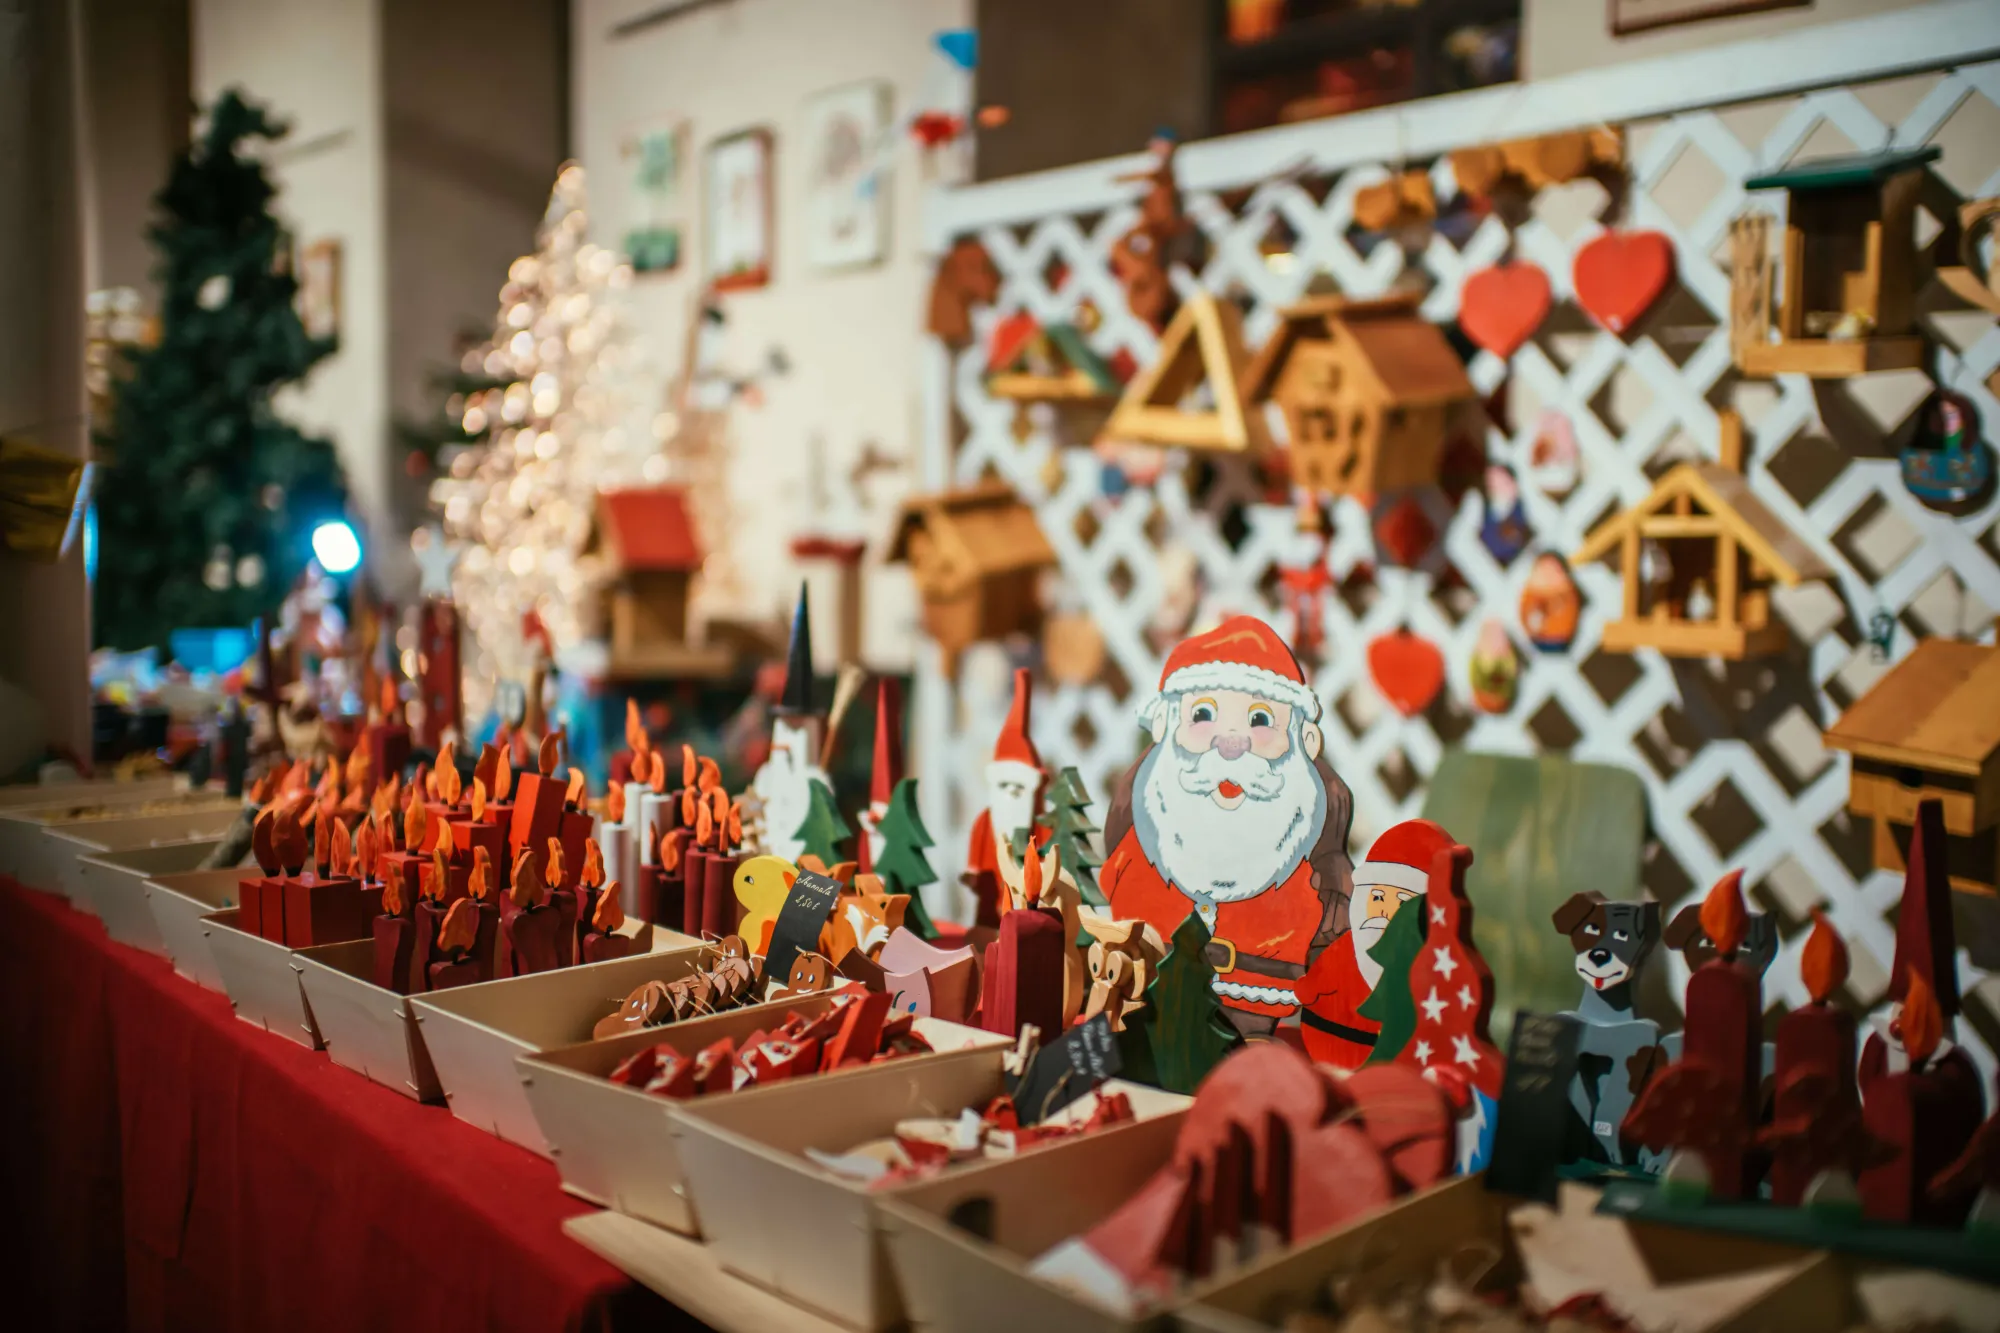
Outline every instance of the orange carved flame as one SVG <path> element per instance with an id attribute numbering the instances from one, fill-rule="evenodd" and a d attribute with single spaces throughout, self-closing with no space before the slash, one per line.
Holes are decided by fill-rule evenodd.
<path id="1" fill-rule="evenodd" d="M 1822 910 L 1815 908 L 1813 912 L 1814 924 L 1801 953 L 1800 966 L 1802 980 L 1815 1003 L 1825 1004 L 1839 989 L 1849 974 L 1849 955 L 1843 940 Z"/>
<path id="2" fill-rule="evenodd" d="M 713 846 L 715 834 L 714 821 L 710 803 L 698 800 L 696 803 L 693 830 L 695 844 L 704 848 Z"/>
<path id="3" fill-rule="evenodd" d="M 625 783 L 613 783 L 610 788 L 606 803 L 606 821 L 613 824 L 622 824 L 626 817 L 626 802 Z"/>
<path id="4" fill-rule="evenodd" d="M 428 817 L 427 806 L 421 799 L 416 799 L 413 792 L 413 797 L 404 812 L 403 822 L 404 842 L 405 850 L 413 852 L 420 850 L 427 834 Z"/>
<path id="5" fill-rule="evenodd" d="M 548 840 L 548 854 L 545 865 L 545 882 L 551 890 L 561 888 L 566 877 L 566 866 L 563 848 L 559 838 L 551 836 Z"/>
<path id="6" fill-rule="evenodd" d="M 1731 870 L 1717 881 L 1704 900 L 1699 913 L 1702 929 L 1723 959 L 1733 957 L 1742 940 L 1747 926 L 1747 912 L 1741 890 L 1742 870 Z"/>
<path id="7" fill-rule="evenodd" d="M 364 747 L 357 745 L 349 756 L 344 768 L 344 781 L 350 793 L 364 789 L 370 777 L 371 761 L 368 752 Z"/>
<path id="8" fill-rule="evenodd" d="M 1043 886 L 1043 870 L 1039 853 L 1030 837 L 1022 869 L 1022 897 L 1030 907 L 1039 904 Z"/>
<path id="9" fill-rule="evenodd" d="M 456 840 L 450 822 L 440 821 L 438 825 L 436 839 L 433 850 L 449 858 L 454 853 Z"/>
<path id="10" fill-rule="evenodd" d="M 1919 972 L 1913 969 L 1909 973 L 1906 994 L 1898 1022 L 1901 1039 L 1913 1069 L 1920 1068 L 1930 1059 L 1943 1037 L 1944 1017 L 1929 981 Z"/>
<path id="11" fill-rule="evenodd" d="M 697 786 L 698 767 L 697 756 L 692 747 L 684 745 L 682 752 L 682 783 L 684 788 L 691 788 Z"/>
<path id="12" fill-rule="evenodd" d="M 432 852 L 428 875 L 424 876 L 420 886 L 424 897 L 440 902 L 446 895 L 449 886 L 448 869 L 442 842 Z"/>
<path id="13" fill-rule="evenodd" d="M 511 747 L 503 745 L 499 748 L 499 752 L 494 771 L 494 781 L 491 789 L 492 799 L 496 801 L 506 801 L 513 786 L 513 768 L 509 751 Z"/>
<path id="14" fill-rule="evenodd" d="M 537 764 L 540 775 L 546 778 L 553 775 L 558 765 L 563 737 L 561 732 L 557 731 L 544 736 L 538 750 Z"/>
<path id="15" fill-rule="evenodd" d="M 475 851 L 474 863 L 468 877 L 468 895 L 478 901 L 484 901 L 490 896 L 492 868 L 490 856 L 486 848 L 482 847 Z"/>
<path id="16" fill-rule="evenodd" d="M 405 908 L 402 893 L 402 879 L 400 875 L 392 874 L 385 879 L 381 901 L 382 913 L 391 916 L 400 916 Z"/>
<path id="17" fill-rule="evenodd" d="M 739 799 L 730 805 L 725 826 L 727 841 L 726 846 L 730 848 L 740 846 L 743 841 L 742 801 Z"/>
<path id="18" fill-rule="evenodd" d="M 701 794 L 697 787 L 691 785 L 683 788 L 680 794 L 680 818 L 683 827 L 693 827 L 696 822 L 696 810 L 702 803 Z"/>
<path id="19" fill-rule="evenodd" d="M 301 762 L 291 764 L 284 770 L 284 778 L 281 784 L 281 790 L 289 794 L 300 794 L 309 789 L 310 775 L 307 765 Z"/>
<path id="20" fill-rule="evenodd" d="M 282 868 L 288 871 L 295 871 L 305 864 L 307 854 L 306 837 L 288 803 L 279 807 L 273 831 L 273 845 Z"/>
<path id="21" fill-rule="evenodd" d="M 584 888 L 596 889 L 604 884 L 605 872 L 601 848 L 595 838 L 586 838 L 583 864 L 579 876 L 579 882 Z"/>
<path id="22" fill-rule="evenodd" d="M 447 806 L 457 806 L 462 792 L 462 784 L 456 765 L 451 742 L 447 742 L 441 749 L 438 762 L 434 770 L 439 800 Z"/>
<path id="23" fill-rule="evenodd" d="M 344 820 L 336 818 L 330 821 L 331 834 L 329 862 L 329 873 L 335 876 L 353 876 L 356 866 L 356 860 L 352 837 Z"/>
<path id="24" fill-rule="evenodd" d="M 323 874 L 333 873 L 332 862 L 331 807 L 323 802 L 318 807 L 314 822 L 312 859 L 316 869 Z"/>
<path id="25" fill-rule="evenodd" d="M 666 766 L 663 755 L 656 750 L 647 755 L 648 767 L 647 784 L 650 790 L 656 794 L 664 794 L 666 787 Z"/>
<path id="26" fill-rule="evenodd" d="M 475 764 L 473 777 L 476 782 L 483 781 L 490 793 L 499 753 L 498 745 L 486 744 L 481 749 L 480 757 Z"/>
<path id="27" fill-rule="evenodd" d="M 686 835 L 686 829 L 672 831 L 659 841 L 656 858 L 662 873 L 671 873 L 681 866 Z"/>
<path id="28" fill-rule="evenodd" d="M 699 758 L 696 786 L 703 791 L 715 790 L 721 788 L 721 781 L 719 765 L 714 759 L 704 756 Z"/>
<path id="29" fill-rule="evenodd" d="M 708 801 L 712 823 L 715 831 L 715 845 L 718 850 L 725 852 L 730 851 L 729 830 L 730 803 L 726 793 L 718 787 L 708 791 Z"/>
<path id="30" fill-rule="evenodd" d="M 472 785 L 469 804 L 472 820 L 476 823 L 482 823 L 486 820 L 487 804 L 487 791 L 484 781 L 475 775 Z"/>
<path id="31" fill-rule="evenodd" d="M 648 747 L 648 739 L 641 721 L 639 708 L 635 699 L 628 697 L 626 705 L 625 722 L 625 738 L 629 749 L 636 755 L 644 752 Z"/>
<path id="32" fill-rule="evenodd" d="M 587 782 L 585 776 L 580 768 L 571 766 L 565 792 L 565 802 L 568 807 L 581 810 L 587 795 Z"/>
<path id="33" fill-rule="evenodd" d="M 378 841 L 378 857 L 384 857 L 395 849 L 394 833 L 395 825 L 387 810 L 376 814 L 370 821 L 376 830 Z"/>
<path id="34" fill-rule="evenodd" d="M 275 875 L 281 867 L 279 856 L 274 840 L 278 811 L 273 805 L 265 805 L 259 812 L 253 823 L 252 838 L 252 850 L 255 861 L 267 876 Z"/>
<path id="35" fill-rule="evenodd" d="M 456 900 L 447 911 L 440 926 L 437 942 L 439 948 L 449 953 L 462 953 L 470 950 L 476 942 L 478 931 L 478 915 L 476 906 L 470 898 Z"/>
<path id="36" fill-rule="evenodd" d="M 379 868 L 380 841 L 376 823 L 364 817 L 359 826 L 356 849 L 356 868 L 364 883 L 376 878 Z"/>
<path id="37" fill-rule="evenodd" d="M 511 876 L 510 897 L 514 905 L 524 910 L 537 907 L 542 903 L 545 893 L 541 872 L 533 849 L 524 847 L 515 860 Z"/>
<path id="38" fill-rule="evenodd" d="M 608 935 L 616 932 L 626 919 L 619 898 L 619 886 L 615 880 L 604 886 L 604 890 L 599 896 L 591 918 L 591 925 L 599 934 Z"/>

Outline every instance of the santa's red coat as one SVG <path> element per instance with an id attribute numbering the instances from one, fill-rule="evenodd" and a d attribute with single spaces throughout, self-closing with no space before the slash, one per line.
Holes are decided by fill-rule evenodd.
<path id="1" fill-rule="evenodd" d="M 1295 987 L 1299 1001 L 1306 1011 L 1302 1016 L 1300 1033 L 1308 1054 L 1317 1062 L 1350 1069 L 1360 1067 L 1373 1052 L 1374 1045 L 1327 1029 L 1332 1024 L 1374 1037 L 1380 1032 L 1380 1024 L 1360 1015 L 1359 1008 L 1373 992 L 1358 963 L 1355 940 L 1351 932 L 1339 937 L 1324 949 Z"/>
<path id="2" fill-rule="evenodd" d="M 1207 923 L 1214 941 L 1234 946 L 1238 960 L 1252 957 L 1304 967 L 1324 909 L 1312 882 L 1312 868 L 1304 858 L 1283 882 L 1247 899 L 1221 904 Z M 1114 919 L 1147 921 L 1168 941 L 1196 904 L 1166 880 L 1145 856 L 1135 829 L 1128 830 L 1097 875 Z M 1291 994 L 1295 980 L 1238 967 L 1218 970 L 1218 996 L 1229 1007 L 1267 1016 L 1285 1017 L 1297 1010 Z M 1239 987 L 1254 990 L 1257 996 L 1231 992 Z"/>

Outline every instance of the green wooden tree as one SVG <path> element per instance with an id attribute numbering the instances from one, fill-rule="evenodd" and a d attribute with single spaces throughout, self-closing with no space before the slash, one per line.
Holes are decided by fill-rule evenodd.
<path id="1" fill-rule="evenodd" d="M 1242 1042 L 1213 989 L 1215 971 L 1204 954 L 1211 935 L 1196 913 L 1190 912 L 1173 934 L 1168 952 L 1145 993 L 1145 1007 L 1132 1017 L 1121 1037 L 1122 1077 L 1179 1093 L 1192 1094 L 1211 1069 Z"/>
<path id="2" fill-rule="evenodd" d="M 1370 956 L 1383 967 L 1380 980 L 1356 1012 L 1382 1026 L 1374 1050 L 1366 1063 L 1387 1063 L 1396 1059 L 1414 1034 L 1417 1023 L 1416 1005 L 1410 982 L 1411 968 L 1423 946 L 1425 937 L 1426 910 L 1421 898 L 1405 904 L 1391 920 L 1380 941 L 1370 951 Z"/>
<path id="3" fill-rule="evenodd" d="M 917 779 L 905 777 L 896 784 L 879 826 L 884 848 L 873 869 L 891 893 L 908 895 L 910 901 L 903 922 L 925 939 L 935 939 L 938 933 L 923 904 L 921 888 L 939 879 L 924 852 L 936 844 L 920 818 L 917 802 Z"/>
<path id="4" fill-rule="evenodd" d="M 833 792 L 823 783 L 814 779 L 811 784 L 809 809 L 804 820 L 792 836 L 803 843 L 801 854 L 809 853 L 818 856 L 824 865 L 831 867 L 843 859 L 841 847 L 852 835 L 852 830 L 840 813 Z"/>
<path id="5" fill-rule="evenodd" d="M 1107 900 L 1096 882 L 1094 872 L 1103 862 L 1091 843 L 1091 835 L 1100 831 L 1087 815 L 1090 796 L 1077 769 L 1068 766 L 1059 773 L 1049 792 L 1050 817 L 1054 843 L 1061 855 L 1062 862 L 1076 882 L 1085 903 L 1097 907 L 1107 906 Z"/>

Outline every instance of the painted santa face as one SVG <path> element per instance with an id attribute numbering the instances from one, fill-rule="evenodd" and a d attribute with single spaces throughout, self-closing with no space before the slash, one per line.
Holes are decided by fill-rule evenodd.
<path id="1" fill-rule="evenodd" d="M 1041 771 L 1021 762 L 1003 760 L 989 764 L 987 775 L 988 805 L 995 834 L 1004 837 L 1019 829 L 1029 827 L 1037 814 L 1042 776 Z"/>
<path id="2" fill-rule="evenodd" d="M 1181 891 L 1196 899 L 1219 903 L 1251 898 L 1287 878 L 1318 839 L 1326 818 L 1327 795 L 1313 764 L 1321 745 L 1318 728 L 1286 705 L 1233 691 L 1202 691 L 1175 699 L 1168 714 L 1174 725 L 1158 724 L 1159 741 L 1140 764 L 1134 813 L 1135 831 L 1148 860 Z"/>

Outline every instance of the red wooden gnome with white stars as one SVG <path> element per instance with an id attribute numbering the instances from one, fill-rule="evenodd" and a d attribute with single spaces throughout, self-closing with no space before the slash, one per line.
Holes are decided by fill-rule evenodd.
<path id="1" fill-rule="evenodd" d="M 1049 777 L 1029 733 L 1033 673 L 1023 668 L 1015 670 L 1013 701 L 986 772 L 988 807 L 977 816 L 970 833 L 963 881 L 975 899 L 975 926 L 997 927 L 1007 892 L 999 876 L 998 839 L 1010 839 L 1017 830 L 1041 825 L 1042 804 Z"/>
<path id="2" fill-rule="evenodd" d="M 1494 986 L 1491 972 L 1473 942 L 1473 912 L 1465 890 L 1465 873 L 1473 858 L 1470 849 L 1455 844 L 1437 825 L 1431 825 L 1449 844 L 1434 856 L 1423 904 L 1427 917 L 1424 946 L 1410 969 L 1409 983 L 1418 1014 L 1415 1033 L 1398 1058 L 1423 1070 L 1433 1081 L 1450 1084 L 1455 1106 L 1461 1104 L 1457 1150 L 1457 1169 L 1468 1173 L 1482 1168 L 1490 1152 L 1504 1059 L 1489 1035 Z M 1469 1096 L 1459 1097 L 1460 1088 L 1469 1090 Z"/>

